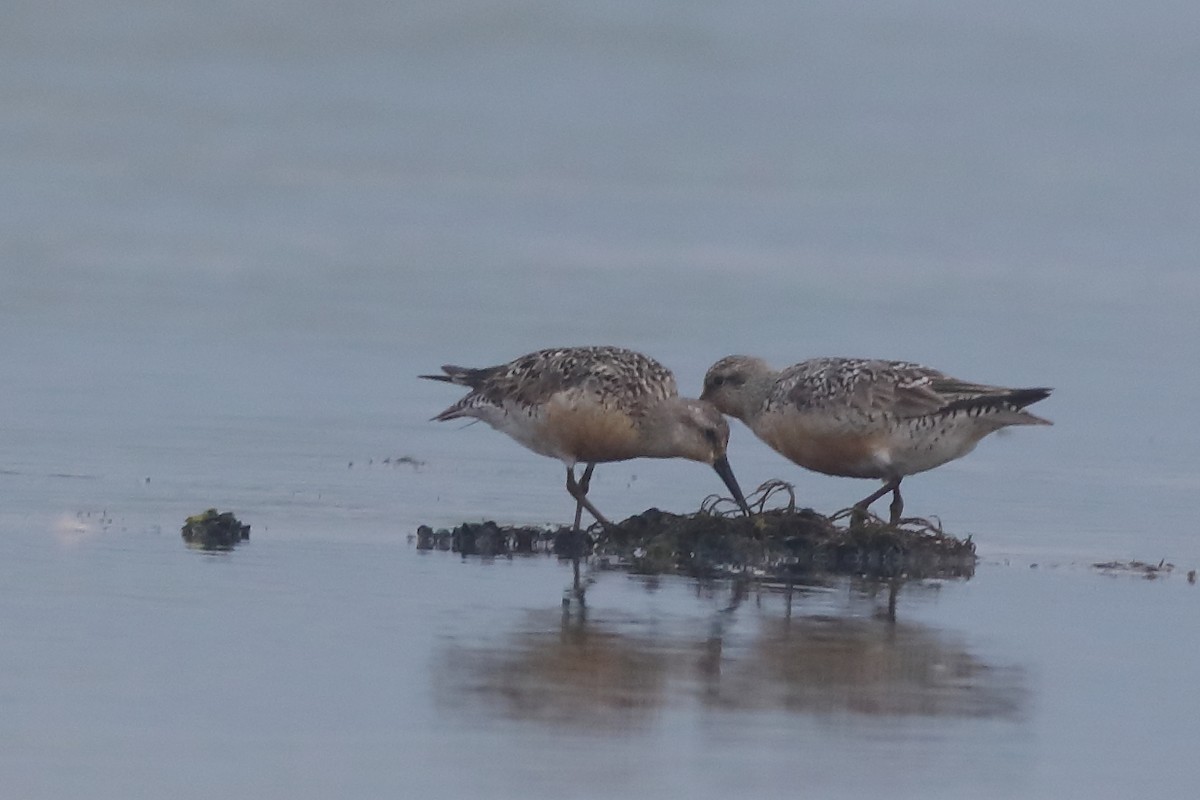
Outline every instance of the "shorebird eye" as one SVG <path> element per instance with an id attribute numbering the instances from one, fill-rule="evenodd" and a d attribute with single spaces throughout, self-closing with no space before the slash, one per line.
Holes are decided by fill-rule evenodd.
<path id="1" fill-rule="evenodd" d="M 710 382 L 712 386 L 720 386 L 724 384 L 725 380 L 724 376 L 717 375 L 713 377 Z"/>

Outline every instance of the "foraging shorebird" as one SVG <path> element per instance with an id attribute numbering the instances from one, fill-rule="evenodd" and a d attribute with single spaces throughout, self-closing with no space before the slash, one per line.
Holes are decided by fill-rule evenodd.
<path id="1" fill-rule="evenodd" d="M 635 352 L 615 347 L 575 347 L 537 351 L 498 366 L 473 369 L 445 364 L 442 375 L 423 375 L 419 377 L 462 385 L 472 391 L 432 419 L 439 421 L 467 418 L 481 419 L 536 453 L 559 459 L 567 466 L 566 489 L 576 501 L 575 526 L 578 530 L 583 508 L 605 526 L 611 525 L 586 496 L 595 464 L 638 458 L 684 458 L 709 464 L 718 473 L 740 507 L 749 515 L 749 509 L 725 456 L 730 428 L 721 413 L 707 402 L 679 397 L 673 373 L 653 359 Z M 576 480 L 575 465 L 587 464 L 580 479 Z"/>
<path id="2" fill-rule="evenodd" d="M 829 475 L 883 479 L 883 486 L 854 506 L 861 511 L 891 491 L 891 522 L 898 522 L 904 509 L 899 487 L 903 477 L 931 469 L 968 454 L 984 436 L 1010 425 L 1048 425 L 1053 423 L 1025 411 L 1024 407 L 1049 396 L 1051 388 L 1009 388 L 965 382 L 916 363 L 848 358 L 811 359 L 775 372 L 760 358 L 737 355 L 720 359 L 707 372 L 701 398 L 744 422 L 767 445 L 800 466 Z"/>

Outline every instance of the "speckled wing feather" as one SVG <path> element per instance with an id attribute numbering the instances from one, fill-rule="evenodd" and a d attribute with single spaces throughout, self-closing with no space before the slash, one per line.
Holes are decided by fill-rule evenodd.
<path id="1" fill-rule="evenodd" d="M 860 359 L 813 359 L 784 370 L 776 389 L 775 402 L 791 403 L 800 408 L 822 409 L 834 405 L 868 414 L 880 413 L 904 419 L 977 408 L 1007 407 L 1014 411 L 1048 395 L 1049 389 L 1014 389 L 960 381 L 934 369 L 910 362 Z"/>
<path id="2" fill-rule="evenodd" d="M 861 359 L 822 358 L 809 360 L 785 369 L 781 374 L 771 401 L 780 405 L 791 405 L 803 409 L 851 408 L 872 413 L 899 413 L 900 408 L 909 415 L 933 413 L 942 405 L 941 397 L 929 387 L 934 377 L 945 377 L 935 371 L 911 363 Z"/>
<path id="3" fill-rule="evenodd" d="M 532 409 L 542 405 L 561 392 L 570 392 L 589 397 L 603 405 L 619 409 L 634 416 L 644 413 L 647 399 L 664 399 L 677 395 L 676 381 L 670 371 L 656 361 L 636 352 L 612 347 L 572 347 L 537 351 L 500 366 L 475 369 L 447 365 L 442 368 L 446 376 L 422 376 L 454 382 L 471 388 L 472 392 L 434 418 L 444 420 L 469 415 L 469 409 L 487 405 L 500 407 L 507 402 Z"/>

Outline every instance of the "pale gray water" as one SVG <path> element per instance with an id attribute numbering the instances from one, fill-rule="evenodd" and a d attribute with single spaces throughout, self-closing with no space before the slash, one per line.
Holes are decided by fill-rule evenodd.
<path id="1" fill-rule="evenodd" d="M 954 4 L 744 4 L 683 9 L 666 3 L 460 4 L 20 4 L 0 27 L 0 366 L 0 621 L 0 784 L 17 797 L 239 796 L 713 796 L 811 786 L 818 796 L 1046 796 L 1183 792 L 1194 782 L 1200 706 L 1190 668 L 1200 594 L 1181 574 L 1200 565 L 1193 509 L 1197 490 L 1200 179 L 1197 160 L 1200 11 L 1180 2 L 1101 10 L 1084 3 L 1020 4 L 993 11 Z M 551 560 L 478 563 L 414 551 L 404 538 L 418 523 L 563 521 L 571 511 L 558 467 L 484 428 L 427 423 L 457 392 L 413 379 L 445 362 L 492 364 L 542 346 L 572 343 L 623 343 L 663 359 L 692 394 L 713 359 L 743 350 L 782 364 L 818 354 L 915 358 L 968 379 L 1058 388 L 1039 409 L 1057 425 L 990 438 L 969 458 L 906 482 L 907 507 L 974 536 L 986 561 L 972 581 L 902 594 L 900 628 L 878 624 L 857 590 L 843 587 L 794 600 L 791 620 L 778 595 L 729 615 L 687 582 L 666 581 L 656 593 L 614 574 L 600 580 L 585 630 L 562 629 L 556 607 L 567 573 Z M 618 517 L 653 505 L 686 511 L 721 484 L 696 464 L 637 462 L 598 469 L 593 491 L 599 507 Z M 745 487 L 775 476 L 795 481 L 802 502 L 829 512 L 861 497 L 869 485 L 801 473 L 735 426 L 730 460 Z M 862 690 L 829 685 L 805 670 L 814 628 L 851 655 L 882 652 L 903 668 Z M 253 524 L 252 542 L 223 557 L 186 551 L 176 533 L 184 517 L 215 504 Z M 1167 559 L 1181 568 L 1163 582 L 1101 578 L 1086 565 L 1115 558 Z M 615 673 L 588 673 L 593 639 L 615 654 Z M 955 692 L 940 684 L 946 664 L 966 666 Z M 713 625 L 723 630 L 713 684 Z M 503 699 L 534 694 L 528 714 Z M 546 676 L 510 686 L 503 675 Z M 383 464 L 405 454 L 422 466 Z"/>

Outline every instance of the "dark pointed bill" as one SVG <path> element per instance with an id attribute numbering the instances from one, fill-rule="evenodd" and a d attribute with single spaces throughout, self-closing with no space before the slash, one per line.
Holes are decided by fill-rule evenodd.
<path id="1" fill-rule="evenodd" d="M 726 456 L 722 455 L 714 461 L 713 468 L 722 479 L 732 495 L 734 499 L 743 512 L 749 517 L 752 513 L 735 478 Z"/>

